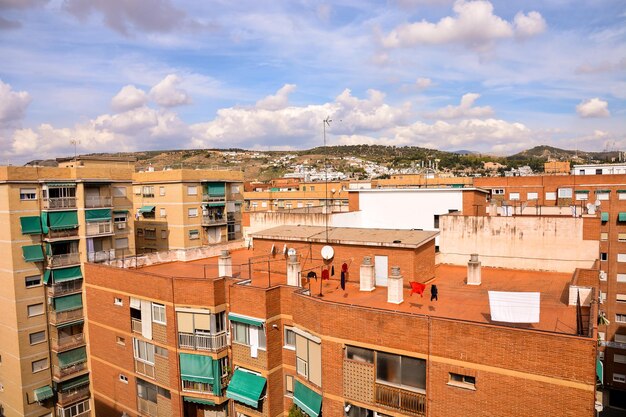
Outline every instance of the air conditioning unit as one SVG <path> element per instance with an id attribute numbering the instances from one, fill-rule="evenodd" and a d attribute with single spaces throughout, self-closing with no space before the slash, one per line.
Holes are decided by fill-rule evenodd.
<path id="1" fill-rule="evenodd" d="M 126 223 L 118 223 L 117 226 L 117 228 L 121 230 L 126 228 Z"/>

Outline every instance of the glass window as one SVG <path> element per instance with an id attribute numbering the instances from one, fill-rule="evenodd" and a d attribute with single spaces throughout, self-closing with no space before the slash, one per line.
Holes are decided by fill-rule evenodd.
<path id="1" fill-rule="evenodd" d="M 49 359 L 46 358 L 38 360 L 32 362 L 32 373 L 35 373 L 43 370 L 48 368 L 48 360 Z"/>
<path id="2" fill-rule="evenodd" d="M 126 249 L 129 247 L 129 243 L 128 238 L 115 238 L 115 249 Z"/>
<path id="3" fill-rule="evenodd" d="M 28 308 L 28 317 L 32 317 L 36 316 L 41 315 L 44 313 L 44 308 L 43 303 L 39 303 L 39 304 L 30 305 L 26 308 Z"/>
<path id="4" fill-rule="evenodd" d="M 401 363 L 400 356 L 381 352 L 377 352 L 376 367 L 376 378 L 377 380 L 394 384 L 399 385 L 401 384 Z"/>
<path id="5" fill-rule="evenodd" d="M 197 217 L 198 215 L 198 208 L 188 208 L 188 217 Z"/>
<path id="6" fill-rule="evenodd" d="M 546 192 L 545 195 L 545 200 L 550 200 L 548 201 L 555 200 L 556 200 L 556 193 L 554 192 Z"/>
<path id="7" fill-rule="evenodd" d="M 573 194 L 573 192 L 572 188 L 560 188 L 556 191 L 558 191 L 558 198 L 572 198 Z"/>
<path id="8" fill-rule="evenodd" d="M 249 326 L 245 324 L 236 322 L 231 322 L 233 326 L 234 341 L 241 344 L 249 345 L 249 339 L 248 328 Z"/>
<path id="9" fill-rule="evenodd" d="M 286 326 L 284 326 L 284 347 L 289 348 L 295 349 L 295 334 L 292 327 Z"/>
<path id="10" fill-rule="evenodd" d="M 113 187 L 113 197 L 124 197 L 127 195 L 127 191 L 126 187 Z"/>
<path id="11" fill-rule="evenodd" d="M 36 188 L 20 188 L 20 200 L 36 200 Z"/>
<path id="12" fill-rule="evenodd" d="M 167 231 L 168 230 L 161 230 L 161 239 L 167 239 L 168 236 Z"/>
<path id="13" fill-rule="evenodd" d="M 361 362 L 370 363 L 374 363 L 374 351 L 369 349 L 351 346 L 346 346 L 346 358 L 350 360 Z"/>
<path id="14" fill-rule="evenodd" d="M 449 382 L 453 385 L 465 385 L 469 387 L 474 387 L 475 385 L 475 377 L 471 376 L 463 375 L 454 373 L 450 373 L 449 376 Z"/>
<path id="15" fill-rule="evenodd" d="M 610 193 L 604 192 L 600 192 L 602 193 L 597 193 L 596 196 L 597 199 L 600 200 L 604 201 L 609 200 L 610 197 Z"/>
<path id="16" fill-rule="evenodd" d="M 113 218 L 115 223 L 123 223 L 127 222 L 127 213 L 115 213 Z"/>
<path id="17" fill-rule="evenodd" d="M 156 239 L 156 229 L 147 229 L 146 227 L 145 232 L 145 236 L 144 234 L 145 239 L 149 239 L 152 240 Z"/>
<path id="18" fill-rule="evenodd" d="M 45 341 L 46 340 L 46 336 L 45 331 L 40 331 L 33 333 L 29 334 L 29 340 L 31 345 L 37 344 Z"/>
<path id="19" fill-rule="evenodd" d="M 152 310 L 153 322 L 159 323 L 162 324 L 166 324 L 166 313 L 165 306 L 161 304 L 156 303 L 152 303 Z"/>
<path id="20" fill-rule="evenodd" d="M 576 199 L 577 201 L 581 201 L 588 200 L 589 195 L 586 193 L 576 193 Z"/>
<path id="21" fill-rule="evenodd" d="M 166 194 L 165 188 L 164 186 L 160 186 L 159 189 L 159 195 L 161 196 L 165 196 Z"/>
<path id="22" fill-rule="evenodd" d="M 145 197 L 154 197 L 154 186 L 143 186 L 142 193 L 144 198 Z"/>
<path id="23" fill-rule="evenodd" d="M 155 345 L 133 338 L 133 345 L 134 355 L 135 359 L 154 365 Z"/>
<path id="24" fill-rule="evenodd" d="M 510 200 L 519 200 L 520 198 L 520 193 L 516 192 L 511 192 L 509 196 L 510 196 Z"/>
<path id="25" fill-rule="evenodd" d="M 191 229 L 193 230 L 189 230 L 189 239 L 192 240 L 199 239 L 199 231 L 196 229 Z"/>
<path id="26" fill-rule="evenodd" d="M 286 375 L 285 379 L 286 395 L 291 396 L 293 396 L 294 386 L 294 376 L 292 375 Z"/>
<path id="27" fill-rule="evenodd" d="M 426 386 L 426 361 L 422 359 L 403 356 L 401 357 L 402 375 L 402 385 L 425 390 Z"/>
<path id="28" fill-rule="evenodd" d="M 159 214 L 161 218 L 166 217 L 167 217 L 166 210 L 165 208 L 160 208 Z"/>
<path id="29" fill-rule="evenodd" d="M 422 359 L 410 357 L 391 354 L 383 352 L 376 352 L 376 377 L 377 381 L 414 389 L 425 390 L 426 385 L 426 361 Z"/>
<path id="30" fill-rule="evenodd" d="M 198 186 L 188 186 L 187 189 L 187 195 L 194 196 L 198 194 L 197 187 Z"/>
<path id="31" fill-rule="evenodd" d="M 150 402 L 156 403 L 157 401 L 156 397 L 157 393 L 157 387 L 150 383 L 142 380 L 138 378 L 137 381 L 137 396 Z"/>
<path id="32" fill-rule="evenodd" d="M 27 288 L 32 287 L 39 286 L 41 283 L 41 277 L 40 275 L 37 275 L 33 276 L 29 276 L 25 277 L 25 285 Z"/>
<path id="33" fill-rule="evenodd" d="M 538 193 L 536 192 L 528 192 L 527 195 L 527 200 L 538 200 Z"/>

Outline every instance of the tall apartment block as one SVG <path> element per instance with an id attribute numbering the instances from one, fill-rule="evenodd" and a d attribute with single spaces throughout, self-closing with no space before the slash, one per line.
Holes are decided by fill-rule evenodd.
<path id="1" fill-rule="evenodd" d="M 138 253 L 173 250 L 184 250 L 241 239 L 241 209 L 243 202 L 243 173 L 239 171 L 217 170 L 200 170 L 180 169 L 178 170 L 150 171 L 138 172 L 133 175 L 133 197 L 134 207 L 133 214 L 136 218 L 136 241 Z"/>
<path id="2" fill-rule="evenodd" d="M 42 416 L 73 417 L 90 415 L 91 406 L 82 292 L 83 284 L 82 263 L 109 260 L 134 248 L 132 205 L 132 166 L 114 159 L 107 161 L 108 166 L 93 166 L 89 164 L 72 162 L 73 167 L 50 168 L 40 167 L 0 167 L 0 248 L 4 255 L 0 261 L 0 403 L 0 414 L 7 416 Z"/>

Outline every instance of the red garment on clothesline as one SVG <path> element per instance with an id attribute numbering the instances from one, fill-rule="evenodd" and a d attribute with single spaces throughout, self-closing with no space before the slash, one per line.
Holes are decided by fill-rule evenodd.
<path id="1" fill-rule="evenodd" d="M 409 283 L 411 287 L 410 295 L 411 297 L 413 293 L 419 294 L 422 298 L 426 287 L 426 285 L 418 282 L 411 282 Z"/>

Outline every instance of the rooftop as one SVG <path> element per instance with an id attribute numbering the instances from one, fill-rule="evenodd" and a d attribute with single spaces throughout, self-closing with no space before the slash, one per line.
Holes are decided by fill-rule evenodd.
<path id="1" fill-rule="evenodd" d="M 439 232 L 426 231 L 391 229 L 350 228 L 338 227 L 328 227 L 328 239 L 326 235 L 326 228 L 322 226 L 299 226 L 288 225 L 271 228 L 251 234 L 252 238 L 300 241 L 322 243 L 349 244 L 356 245 L 416 248 L 435 238 Z"/>

